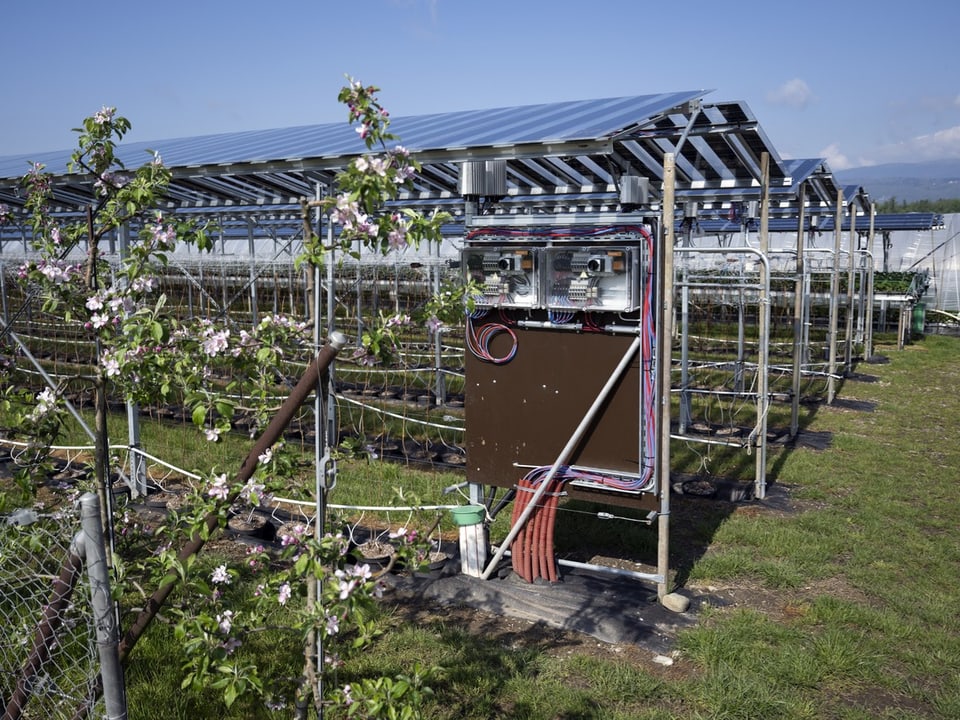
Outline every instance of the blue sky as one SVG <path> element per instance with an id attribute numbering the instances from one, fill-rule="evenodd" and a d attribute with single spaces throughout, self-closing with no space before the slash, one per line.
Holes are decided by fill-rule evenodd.
<path id="1" fill-rule="evenodd" d="M 960 157 L 960 2 L 874 0 L 870 2 L 810 0 L 799 4 L 774 0 L 655 2 L 640 0 L 260 0 L 168 0 L 164 2 L 36 0 L 5 3 L 0 15 L 0 58 L 5 69 L 0 107 L 0 156 L 72 148 L 76 135 L 70 130 L 104 105 L 114 106 L 134 124 L 128 140 L 143 141 L 233 131 L 343 121 L 347 115 L 335 98 L 346 74 L 382 88 L 380 99 L 395 116 L 557 101 L 707 89 L 706 101 L 745 101 L 783 157 L 825 157 L 834 170 L 881 163 Z"/>

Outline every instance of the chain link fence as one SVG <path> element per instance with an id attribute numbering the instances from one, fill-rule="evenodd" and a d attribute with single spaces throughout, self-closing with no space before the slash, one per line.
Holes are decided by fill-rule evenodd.
<path id="1" fill-rule="evenodd" d="M 91 587 L 83 570 L 83 552 L 79 550 L 76 539 L 80 526 L 80 505 L 60 512 L 45 515 L 23 508 L 0 520 L 0 641 L 0 690 L 5 718 L 41 718 L 45 720 L 82 717 L 104 717 L 104 703 L 101 699 L 87 709 L 89 698 L 98 696 L 99 670 L 100 665 Z"/>

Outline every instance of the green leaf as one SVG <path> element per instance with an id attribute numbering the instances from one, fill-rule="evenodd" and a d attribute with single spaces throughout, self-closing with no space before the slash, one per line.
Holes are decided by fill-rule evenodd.
<path id="1" fill-rule="evenodd" d="M 203 405 L 198 405 L 193 409 L 192 418 L 194 424 L 199 427 L 203 426 L 205 422 L 207 414 L 207 408 Z"/>
<path id="2" fill-rule="evenodd" d="M 163 342 L 165 331 L 163 326 L 159 321 L 154 321 L 150 323 L 150 330 L 151 336 L 158 344 Z"/>
<path id="3" fill-rule="evenodd" d="M 225 418 L 231 418 L 234 414 L 234 405 L 230 402 L 226 400 L 217 400 L 215 403 L 215 407 L 218 414 Z"/>

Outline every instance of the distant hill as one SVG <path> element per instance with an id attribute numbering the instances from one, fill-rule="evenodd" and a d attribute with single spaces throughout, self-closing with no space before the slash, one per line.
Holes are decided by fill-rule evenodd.
<path id="1" fill-rule="evenodd" d="M 960 159 L 946 159 L 919 163 L 895 163 L 849 169 L 835 172 L 835 176 L 841 184 L 857 184 L 865 188 L 874 202 L 881 202 L 895 197 L 898 202 L 914 202 L 920 200 L 960 199 Z"/>

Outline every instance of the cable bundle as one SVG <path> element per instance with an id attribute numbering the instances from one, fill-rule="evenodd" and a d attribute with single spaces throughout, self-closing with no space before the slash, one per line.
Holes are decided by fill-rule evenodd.
<path id="1" fill-rule="evenodd" d="M 468 318 L 466 342 L 468 347 L 473 354 L 480 359 L 495 364 L 504 364 L 512 360 L 517 351 L 518 343 L 517 336 L 511 328 L 504 324 L 493 322 L 482 325 L 479 329 L 475 328 L 472 318 Z M 507 354 L 502 356 L 494 356 L 490 351 L 490 344 L 493 338 L 500 333 L 508 333 L 512 340 L 512 346 Z"/>
<path id="2" fill-rule="evenodd" d="M 555 583 L 558 579 L 557 567 L 554 555 L 554 531 L 557 509 L 562 493 L 560 489 L 564 481 L 558 472 L 541 495 L 541 501 L 533 510 L 511 544 L 511 559 L 514 572 L 528 582 L 542 578 Z M 534 492 L 549 468 L 537 468 L 519 481 L 512 514 L 511 525 L 516 523 L 533 498 Z"/>

